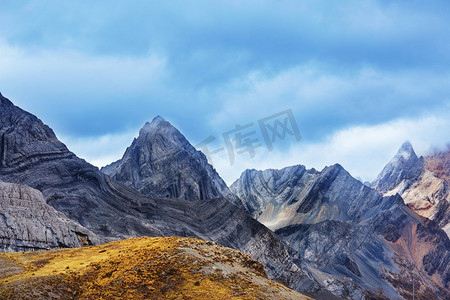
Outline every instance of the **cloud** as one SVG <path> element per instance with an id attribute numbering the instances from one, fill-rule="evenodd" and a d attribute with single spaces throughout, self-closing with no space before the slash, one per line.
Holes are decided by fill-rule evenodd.
<path id="1" fill-rule="evenodd" d="M 265 117 L 284 109 L 292 109 L 295 114 L 304 138 L 309 141 L 318 139 L 349 126 L 362 125 L 374 125 L 402 118 L 417 117 L 425 113 L 437 111 L 450 103 L 450 73 L 437 73 L 413 70 L 391 71 L 366 67 L 350 72 L 337 72 L 330 70 L 328 65 L 313 62 L 302 66 L 298 66 L 273 75 L 268 75 L 259 72 L 251 73 L 245 78 L 234 82 L 228 86 L 218 96 L 223 104 L 212 120 L 212 128 L 223 129 L 232 120 L 236 123 L 242 124 Z"/>
<path id="2" fill-rule="evenodd" d="M 59 136 L 60 140 L 73 152 L 78 156 L 86 160 L 92 164 L 100 168 L 120 159 L 123 155 L 127 147 L 130 146 L 134 138 L 137 138 L 137 133 L 134 131 L 129 131 L 121 133 L 104 135 L 99 137 L 87 137 L 75 138 L 68 136 Z"/>
<path id="3" fill-rule="evenodd" d="M 166 77 L 165 58 L 150 54 L 144 57 L 134 58 L 103 56 L 88 56 L 82 53 L 71 51 L 48 51 L 44 50 L 33 53 L 29 53 L 24 49 L 12 46 L 0 40 L 0 67 L 2 71 L 0 75 L 0 83 L 4 95 L 11 98 L 16 104 L 46 120 L 57 130 L 64 134 L 81 135 L 102 135 L 114 131 L 122 131 L 132 126 L 137 126 L 136 120 L 140 121 L 138 125 L 159 112 L 157 108 L 162 105 L 152 98 Z M 145 110 L 138 109 L 143 105 L 155 107 L 155 111 L 145 114 Z"/>

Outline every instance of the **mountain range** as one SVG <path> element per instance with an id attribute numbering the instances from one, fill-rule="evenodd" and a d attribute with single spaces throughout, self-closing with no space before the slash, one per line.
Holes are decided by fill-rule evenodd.
<path id="1" fill-rule="evenodd" d="M 246 170 L 237 181 L 232 184 L 231 190 L 238 195 L 255 218 L 270 228 L 295 251 L 297 256 L 306 264 L 316 280 L 323 283 L 334 294 L 343 298 L 360 299 L 368 291 L 372 298 L 381 291 L 384 296 L 390 299 L 412 298 L 412 281 L 416 282 L 416 295 L 434 295 L 435 299 L 448 297 L 447 289 L 450 278 L 450 244 L 447 236 L 434 222 L 420 216 L 407 206 L 399 194 L 383 197 L 380 193 L 355 179 L 339 165 L 330 166 L 321 171 L 309 170 L 299 165 L 278 170 L 268 170 L 262 171 Z"/>
<path id="2" fill-rule="evenodd" d="M 291 257 L 289 248 L 270 230 L 249 216 L 245 210 L 233 204 L 223 197 L 203 200 L 191 200 L 149 197 L 141 194 L 135 189 L 111 178 L 68 150 L 66 146 L 57 139 L 53 131 L 35 116 L 15 106 L 6 98 L 0 95 L 0 180 L 9 183 L 18 183 L 39 190 L 47 203 L 68 218 L 77 222 L 86 229 L 86 233 L 90 231 L 103 242 L 139 236 L 186 236 L 215 241 L 248 254 L 263 264 L 269 277 L 277 280 L 297 290 L 312 292 L 321 291 L 320 287 Z M 94 235 L 88 235 L 85 239 L 94 240 Z M 3 245 L 8 250 L 11 245 Z M 48 230 L 54 230 L 50 224 Z"/>
<path id="3" fill-rule="evenodd" d="M 114 240 L 143 236 L 183 236 L 210 240 L 246 253 L 263 264 L 268 276 L 296 290 L 319 299 L 409 299 L 414 291 L 416 297 L 435 299 L 450 298 L 448 287 L 450 279 L 450 241 L 444 230 L 448 230 L 448 202 L 449 154 L 444 152 L 421 158 L 416 156 L 410 144 L 406 142 L 370 187 L 355 179 L 340 165 L 329 166 L 320 171 L 299 165 L 277 170 L 246 170 L 237 181 L 228 187 L 201 152 L 197 151 L 175 127 L 159 116 L 145 125 L 120 160 L 99 170 L 71 152 L 57 138 L 52 130 L 35 116 L 19 108 L 0 94 L 0 179 L 9 189 L 24 190 L 14 196 L 15 201 L 10 201 L 6 192 L 0 193 L 2 207 L 0 237 L 3 250 L 48 249 L 100 244 Z M 26 201 L 38 209 L 28 218 L 20 206 Z M 15 221 L 11 217 L 20 211 L 23 216 Z M 17 228 L 25 228 L 32 234 L 25 234 Z M 46 212 L 46 218 L 39 218 L 41 210 Z"/>

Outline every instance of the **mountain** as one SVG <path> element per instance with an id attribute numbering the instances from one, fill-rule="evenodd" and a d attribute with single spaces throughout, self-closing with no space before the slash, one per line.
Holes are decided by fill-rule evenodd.
<path id="1" fill-rule="evenodd" d="M 236 204 L 241 205 L 240 201 L 231 193 L 223 180 L 208 162 L 204 154 L 196 150 L 177 129 L 161 117 L 157 116 L 140 130 L 139 135 L 128 148 L 121 159 L 101 169 L 102 172 L 123 183 L 138 190 L 142 194 L 153 197 L 166 198 L 173 198 L 189 200 L 203 200 L 224 197 Z"/>
<path id="2" fill-rule="evenodd" d="M 450 241 L 444 232 L 437 227 L 435 223 L 421 217 L 405 205 L 401 197 L 397 195 L 386 197 L 355 179 L 339 165 L 333 165 L 321 171 L 309 170 L 302 166 L 295 166 L 277 170 L 246 170 L 230 188 L 257 219 L 270 228 L 293 249 L 317 281 L 336 296 L 352 299 L 409 299 L 412 295 L 412 282 L 415 281 L 415 294 L 418 298 L 441 299 L 450 297 L 448 290 L 450 278 Z M 410 175 L 401 175 L 410 180 Z M 411 164 L 413 170 L 417 164 Z"/>
<path id="3" fill-rule="evenodd" d="M 419 214 L 436 222 L 450 237 L 450 183 L 449 179 L 450 169 L 450 151 L 444 152 L 437 152 L 426 157 L 418 158 L 409 142 L 406 142 L 390 162 L 386 165 L 373 184 L 373 187 L 382 193 L 387 196 L 397 194 L 401 195 L 407 205 Z"/>
<path id="4" fill-rule="evenodd" d="M 424 169 L 423 163 L 417 156 L 410 142 L 405 142 L 400 148 L 395 156 L 383 169 L 374 182 L 373 185 L 376 189 L 383 193 L 385 193 L 397 187 L 401 188 L 399 189 L 400 194 L 411 185 L 411 183 L 418 180 Z"/>
<path id="5" fill-rule="evenodd" d="M 0 247 L 1 251 L 16 251 L 37 250 L 86 246 L 101 243 L 96 235 L 74 221 L 67 219 L 62 213 L 58 212 L 52 207 L 46 204 L 41 193 L 36 190 L 24 185 L 0 182 Z"/>
<path id="6" fill-rule="evenodd" d="M 118 181 L 112 179 L 68 150 L 66 146 L 57 139 L 53 131 L 35 116 L 15 106 L 6 97 L 0 96 L 0 180 L 7 182 L 24 184 L 42 192 L 46 203 L 63 213 L 68 218 L 76 221 L 99 236 L 104 241 L 141 236 L 178 236 L 195 237 L 217 242 L 248 254 L 263 264 L 269 277 L 277 280 L 297 290 L 313 292 L 319 290 L 318 284 L 311 278 L 300 262 L 294 262 L 289 249 L 276 235 L 263 225 L 248 216 L 247 212 L 223 198 L 190 201 L 181 199 L 148 197 Z"/>
<path id="7" fill-rule="evenodd" d="M 218 244 L 197 239 L 173 237 L 169 238 L 145 238 L 131 239 L 113 242 L 100 246 L 78 249 L 72 249 L 34 253 L 8 253 L 0 256 L 0 298 L 5 299 L 98 299 L 261 299 L 311 299 L 268 279 L 262 265 L 244 254 Z"/>

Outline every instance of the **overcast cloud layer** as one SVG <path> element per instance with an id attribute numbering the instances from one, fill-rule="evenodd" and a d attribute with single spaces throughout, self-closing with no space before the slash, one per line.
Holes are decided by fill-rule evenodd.
<path id="1" fill-rule="evenodd" d="M 177 126 L 194 145 L 213 134 L 220 142 L 223 133 L 233 129 L 236 124 L 244 125 L 288 109 L 293 111 L 302 136 L 300 141 L 288 138 L 275 144 L 273 152 L 261 147 L 252 159 L 247 153 L 236 155 L 236 161 L 231 167 L 227 150 L 212 156 L 213 164 L 229 184 L 246 168 L 278 168 L 296 163 L 318 168 L 339 162 L 355 176 L 371 181 L 404 141 L 410 139 L 419 154 L 425 154 L 435 147 L 442 148 L 450 141 L 450 1 L 406 1 L 248 1 L 244 4 L 240 1 L 131 1 L 117 3 L 100 1 L 1 1 L 0 10 L 0 92 L 19 106 L 35 114 L 52 127 L 72 151 L 96 165 L 101 166 L 119 158 L 143 124 L 159 114 Z"/>

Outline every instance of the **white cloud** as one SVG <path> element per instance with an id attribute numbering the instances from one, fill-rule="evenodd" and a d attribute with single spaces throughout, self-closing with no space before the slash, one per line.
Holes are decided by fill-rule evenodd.
<path id="1" fill-rule="evenodd" d="M 382 70 L 364 66 L 354 70 L 340 71 L 332 70 L 328 66 L 314 62 L 292 68 L 273 74 L 267 74 L 263 72 L 253 72 L 232 82 L 218 93 L 217 98 L 221 101 L 222 106 L 212 119 L 211 124 L 217 131 L 229 124 L 231 120 L 242 122 L 258 119 L 267 116 L 284 109 L 292 109 L 299 120 L 313 120 L 318 117 L 325 119 L 319 126 L 329 131 L 341 126 L 338 122 L 355 123 L 370 122 L 377 123 L 390 119 L 395 119 L 402 115 L 409 114 L 419 115 L 428 109 L 434 109 L 438 104 L 449 102 L 450 86 L 450 74 L 446 73 L 439 74 L 422 70 Z M 311 131 L 315 128 L 306 128 Z"/>
<path id="2" fill-rule="evenodd" d="M 76 138 L 68 136 L 60 136 L 61 141 L 65 143 L 68 148 L 78 156 L 84 159 L 94 165 L 100 168 L 120 159 L 123 155 L 127 147 L 130 146 L 133 139 L 137 137 L 138 131 L 134 130 L 117 134 L 109 134 L 98 137 L 84 138 Z"/>
<path id="3" fill-rule="evenodd" d="M 101 104 L 108 105 L 108 95 L 121 94 L 126 93 L 130 95 L 153 90 L 166 75 L 166 58 L 153 54 L 137 58 L 89 55 L 79 52 L 69 50 L 59 49 L 53 51 L 33 49 L 34 51 L 12 46 L 5 42 L 0 40 L 0 70 L 0 86 L 5 90 L 1 91 L 15 99 L 24 99 L 28 101 L 33 101 L 45 99 L 46 105 L 53 105 L 57 102 L 62 103 L 68 96 L 79 95 L 77 103 L 70 103 L 66 100 L 66 105 L 93 105 L 92 98 L 96 99 L 95 105 Z"/>

